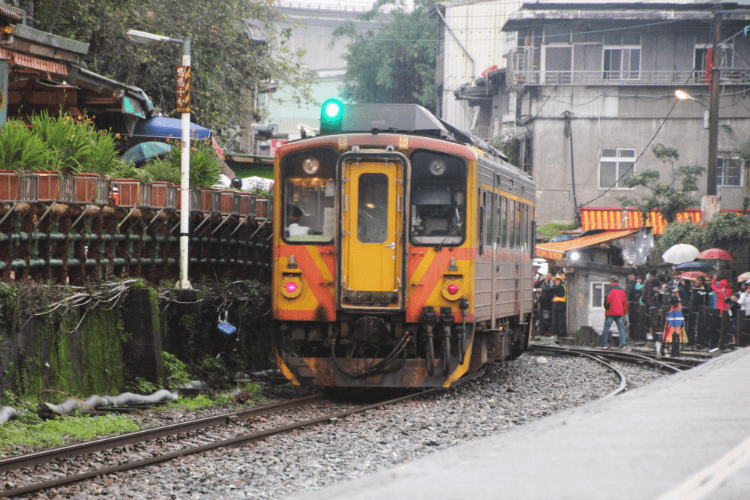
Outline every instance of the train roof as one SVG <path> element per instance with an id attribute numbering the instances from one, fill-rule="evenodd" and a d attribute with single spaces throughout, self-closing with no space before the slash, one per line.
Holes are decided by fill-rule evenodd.
<path id="1" fill-rule="evenodd" d="M 447 122 L 434 116 L 430 111 L 423 107 L 415 104 L 347 104 L 341 126 L 341 133 L 369 133 L 376 132 L 399 133 L 430 136 L 443 139 L 472 145 L 489 154 L 507 160 L 506 156 L 480 139 L 451 125 Z"/>

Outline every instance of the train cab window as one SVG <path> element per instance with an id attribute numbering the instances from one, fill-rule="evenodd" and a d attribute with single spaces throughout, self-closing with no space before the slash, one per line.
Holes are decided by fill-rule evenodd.
<path id="1" fill-rule="evenodd" d="M 283 159 L 281 172 L 283 193 L 283 239 L 290 243 L 315 244 L 332 243 L 335 227 L 335 216 L 334 203 L 336 190 L 335 179 L 336 154 L 329 150 L 313 150 L 291 155 Z"/>
<path id="2" fill-rule="evenodd" d="M 411 205 L 410 236 L 412 244 L 426 246 L 455 246 L 463 243 L 466 232 L 466 197 L 467 169 L 464 161 L 456 157 L 418 150 L 411 157 L 412 170 L 411 185 Z"/>
<path id="3" fill-rule="evenodd" d="M 359 241 L 363 243 L 384 243 L 388 237 L 388 177 L 381 173 L 364 173 L 359 176 L 358 197 L 358 210 L 357 229 Z"/>

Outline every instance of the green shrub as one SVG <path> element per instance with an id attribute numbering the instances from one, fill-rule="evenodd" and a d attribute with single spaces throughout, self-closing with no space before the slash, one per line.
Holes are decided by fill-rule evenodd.
<path id="1" fill-rule="evenodd" d="M 168 182 L 175 184 L 180 184 L 181 180 L 181 175 L 180 168 L 175 168 L 170 160 L 154 160 L 145 164 L 142 169 L 145 171 L 151 182 L 157 181 Z"/>
<path id="2" fill-rule="evenodd" d="M 24 170 L 43 170 L 52 168 L 53 159 L 50 151 L 44 141 L 30 130 L 23 121 L 10 119 L 3 126 L 0 138 L 0 169 L 19 171 Z"/>
<path id="3" fill-rule="evenodd" d="M 188 383 L 191 381 L 190 373 L 186 364 L 181 361 L 174 355 L 163 351 L 162 356 L 163 369 L 167 387 L 175 388 Z"/>

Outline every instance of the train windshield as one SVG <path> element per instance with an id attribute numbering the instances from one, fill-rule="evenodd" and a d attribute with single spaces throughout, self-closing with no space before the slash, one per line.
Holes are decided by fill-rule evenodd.
<path id="1" fill-rule="evenodd" d="M 335 181 L 335 154 L 326 150 L 319 150 L 293 155 L 285 158 L 282 167 L 283 185 L 283 239 L 291 243 L 318 244 L 332 243 L 335 229 L 335 217 L 334 204 L 336 188 Z"/>
<path id="2" fill-rule="evenodd" d="M 411 203 L 411 213 L 410 234 L 412 243 L 416 245 L 425 245 L 452 246 L 459 245 L 464 241 L 465 225 L 467 171 L 465 162 L 460 158 L 417 150 L 412 156 Z"/>

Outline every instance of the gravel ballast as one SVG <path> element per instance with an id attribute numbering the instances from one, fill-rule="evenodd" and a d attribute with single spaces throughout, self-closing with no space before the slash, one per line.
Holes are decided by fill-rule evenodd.
<path id="1" fill-rule="evenodd" d="M 356 415 L 328 424 L 314 426 L 245 446 L 189 456 L 160 465 L 87 481 L 59 489 L 56 494 L 78 498 L 106 496 L 113 498 L 250 498 L 271 499 L 282 498 L 301 491 L 317 489 L 338 482 L 382 470 L 473 439 L 508 431 L 530 422 L 600 398 L 616 388 L 620 380 L 608 369 L 590 360 L 574 357 L 529 353 L 514 361 L 492 365 L 483 377 L 447 391 Z M 644 385 L 665 375 L 652 369 L 616 363 L 628 379 L 628 388 Z"/>

